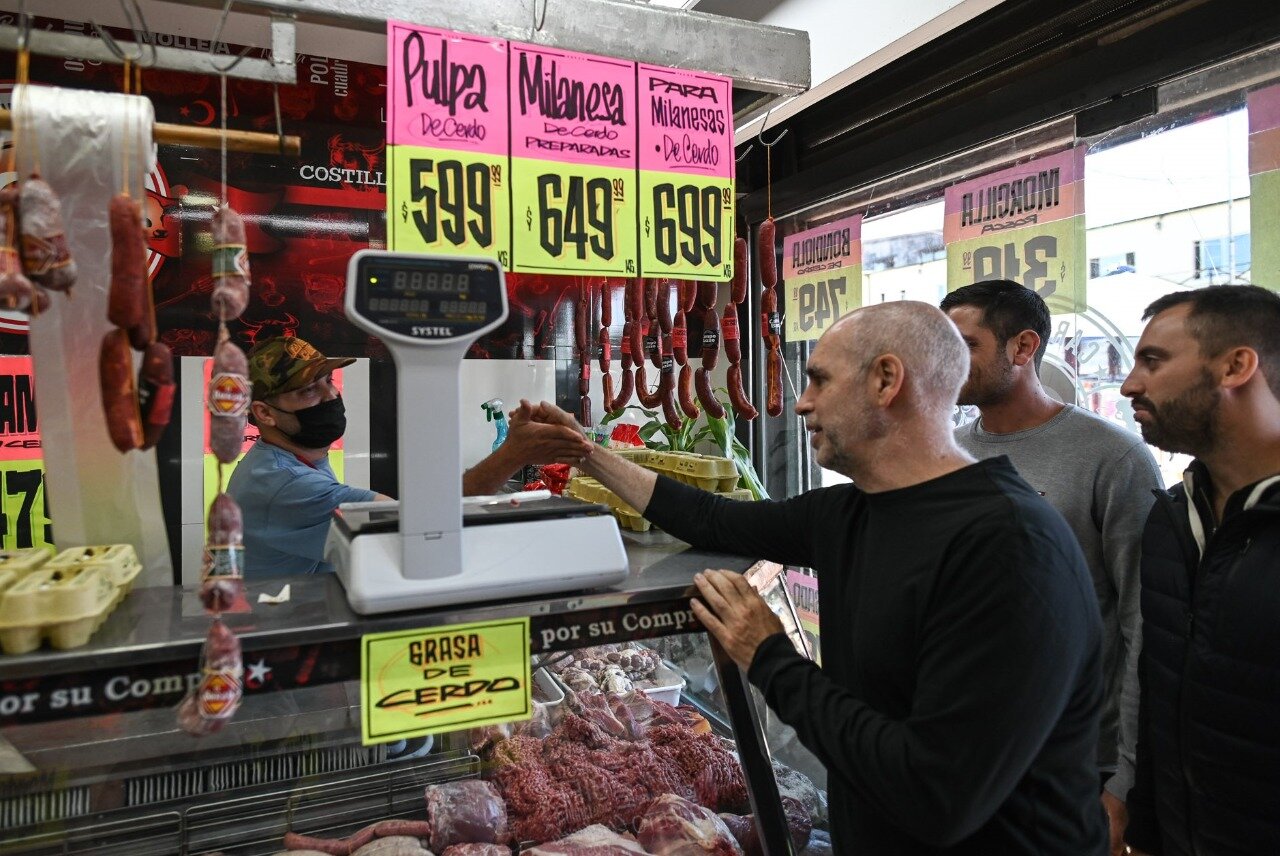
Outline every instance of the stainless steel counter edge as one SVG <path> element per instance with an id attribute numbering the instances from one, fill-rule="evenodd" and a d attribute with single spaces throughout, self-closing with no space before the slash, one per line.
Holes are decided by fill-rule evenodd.
<path id="1" fill-rule="evenodd" d="M 684 599 L 690 595 L 693 575 L 706 567 L 745 571 L 753 562 L 747 558 L 697 550 L 661 532 L 623 533 L 630 567 L 628 577 L 620 586 L 527 599 L 447 606 L 437 609 L 362 617 L 351 610 L 340 582 L 332 574 L 275 578 L 246 585 L 252 612 L 224 614 L 224 621 L 239 637 L 246 653 L 303 644 L 314 644 L 355 639 L 364 634 L 506 617 L 552 615 Z M 127 597 L 85 646 L 60 652 L 46 647 L 27 654 L 0 655 L 1 681 L 196 659 L 210 622 L 193 589 L 160 587 L 136 589 Z M 256 603 L 259 593 L 277 594 L 286 583 L 291 584 L 291 601 L 277 605 Z"/>

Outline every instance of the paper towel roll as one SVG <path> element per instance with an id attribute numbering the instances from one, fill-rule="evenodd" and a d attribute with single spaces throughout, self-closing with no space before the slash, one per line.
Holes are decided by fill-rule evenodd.
<path id="1" fill-rule="evenodd" d="M 80 274 L 69 295 L 51 294 L 51 309 L 30 321 L 30 342 L 44 461 L 46 499 L 58 548 L 111 543 L 133 543 L 144 566 L 142 585 L 172 585 L 173 574 L 159 494 L 157 466 L 154 451 L 121 454 L 112 446 L 106 430 L 99 387 L 98 356 L 103 335 L 111 328 L 106 315 L 111 260 L 108 201 L 121 190 L 127 162 L 130 194 L 143 201 L 143 179 L 155 163 L 151 132 L 154 116 L 151 102 L 144 97 L 37 86 L 15 86 L 12 101 L 19 176 L 26 177 L 38 163 L 43 177 L 59 195 L 70 250 Z"/>

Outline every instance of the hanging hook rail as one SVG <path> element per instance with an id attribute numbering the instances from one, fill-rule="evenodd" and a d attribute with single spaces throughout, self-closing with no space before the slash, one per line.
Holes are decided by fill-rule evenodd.
<path id="1" fill-rule="evenodd" d="M 264 154 L 281 154 L 297 158 L 301 152 L 301 141 L 299 136 L 232 130 L 227 130 L 225 138 L 228 151 Z M 222 136 L 220 129 L 157 122 L 152 125 L 152 137 L 158 144 L 179 145 L 213 149 L 221 148 Z M 13 126 L 12 111 L 0 109 L 0 130 L 11 130 Z"/>
<path id="2" fill-rule="evenodd" d="M 757 135 L 757 141 L 767 149 L 770 149 L 778 143 L 788 133 L 789 129 L 784 128 L 772 141 L 765 141 L 763 135 L 772 112 L 772 107 L 766 114 Z"/>
<path id="3" fill-rule="evenodd" d="M 148 67 L 198 74 L 216 75 L 225 73 L 233 77 L 293 85 L 296 81 L 296 36 L 293 19 L 283 16 L 273 16 L 271 23 L 272 54 L 270 58 L 238 57 L 225 72 L 218 59 L 207 52 L 155 45 L 152 38 L 146 48 L 151 60 Z M 31 53 L 60 57 L 75 56 L 87 61 L 96 61 L 119 64 L 127 57 L 126 50 L 132 46 L 107 37 L 32 29 L 25 33 L 20 21 L 18 26 L 0 26 L 0 50 L 19 51 L 24 40 Z M 136 45 L 140 52 L 143 45 Z"/>

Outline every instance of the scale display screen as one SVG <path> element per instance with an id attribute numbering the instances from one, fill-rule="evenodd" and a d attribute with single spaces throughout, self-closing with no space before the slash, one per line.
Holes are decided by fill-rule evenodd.
<path id="1" fill-rule="evenodd" d="M 359 259 L 353 283 L 355 311 L 368 321 L 388 332 L 423 340 L 447 340 L 470 334 L 500 319 L 505 313 L 505 296 L 502 270 L 495 261 L 376 254 Z"/>

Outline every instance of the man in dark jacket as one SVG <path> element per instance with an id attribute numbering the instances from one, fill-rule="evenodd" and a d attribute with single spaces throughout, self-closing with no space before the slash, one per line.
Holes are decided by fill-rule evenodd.
<path id="1" fill-rule="evenodd" d="M 1128 799 L 1130 819 L 1126 839 L 1135 852 L 1164 856 L 1280 853 L 1280 295 L 1252 286 L 1226 286 L 1169 294 L 1149 306 L 1144 317 L 1151 319 L 1138 344 L 1135 366 L 1121 389 L 1132 401 L 1144 438 L 1163 449 L 1196 456 L 1181 485 L 1158 495 L 1143 535 L 1141 610 L 1144 622 L 1136 780 Z"/>
<path id="2" fill-rule="evenodd" d="M 868 856 L 1105 856 L 1106 838 L 1095 760 L 1101 704 L 1101 624 L 1097 601 L 1081 551 L 1065 521 L 1002 457 L 976 462 L 954 444 L 949 414 L 968 369 L 967 347 L 947 317 L 928 304 L 900 301 L 865 307 L 847 315 L 825 333 L 807 362 L 808 385 L 798 403 L 818 462 L 854 480 L 778 502 L 734 502 L 657 475 L 597 446 L 582 467 L 666 531 L 698 546 L 815 568 L 822 615 L 836 618 L 824 626 L 822 668 L 795 653 L 772 611 L 740 575 L 710 570 L 698 576 L 694 612 L 828 771 L 833 852 Z M 573 417 L 544 402 L 533 417 L 573 426 Z"/>

